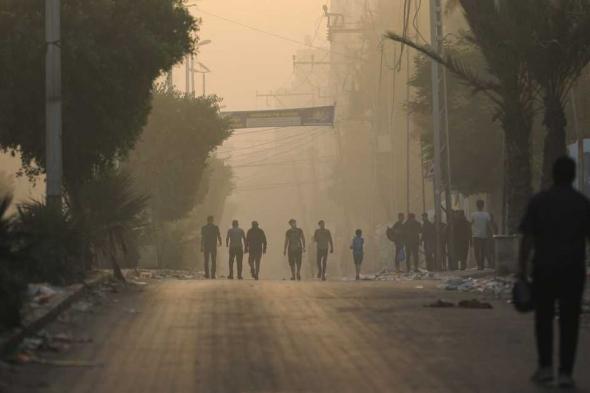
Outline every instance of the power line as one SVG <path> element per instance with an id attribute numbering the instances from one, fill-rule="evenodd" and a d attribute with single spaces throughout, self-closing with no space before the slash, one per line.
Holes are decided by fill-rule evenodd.
<path id="1" fill-rule="evenodd" d="M 357 60 L 363 60 L 362 58 L 352 55 L 341 53 L 335 52 L 328 48 L 321 47 L 303 42 L 286 36 L 261 29 L 257 27 L 253 26 L 216 14 L 210 12 L 198 7 L 199 12 L 225 21 L 248 29 L 280 39 L 289 42 L 304 46 L 315 49 L 338 54 L 342 56 Z"/>

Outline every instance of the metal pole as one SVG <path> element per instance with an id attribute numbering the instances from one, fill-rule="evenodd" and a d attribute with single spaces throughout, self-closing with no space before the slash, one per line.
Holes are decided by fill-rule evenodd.
<path id="1" fill-rule="evenodd" d="M 441 141 L 440 84 L 440 75 L 441 67 L 439 63 L 432 61 L 432 103 L 434 155 L 433 159 L 434 179 L 434 205 L 435 215 L 434 219 L 436 228 L 435 235 L 436 244 L 435 253 L 435 264 L 438 269 L 442 269 L 442 250 L 441 217 L 442 212 L 441 205 L 441 185 L 442 181 L 441 164 Z M 430 0 L 431 43 L 432 46 L 437 53 L 441 53 L 442 47 L 441 37 L 442 27 L 441 4 L 440 0 Z"/>
<path id="2" fill-rule="evenodd" d="M 455 268 L 455 247 L 454 249 L 455 235 L 454 224 L 452 218 L 453 207 L 451 190 L 452 180 L 452 176 L 450 156 L 450 141 L 449 128 L 448 105 L 447 74 L 446 69 L 442 69 L 442 94 L 444 123 L 445 141 L 445 177 L 444 181 L 445 189 L 445 203 L 447 211 L 447 221 L 448 235 L 447 244 L 449 260 L 448 261 L 448 265 Z"/>
<path id="3" fill-rule="evenodd" d="M 169 92 L 173 90 L 173 80 L 172 69 L 166 73 L 166 90 Z"/>
<path id="4" fill-rule="evenodd" d="M 194 54 L 190 54 L 190 70 L 191 90 L 191 96 L 195 97 L 196 93 L 195 78 L 195 70 L 194 68 L 195 58 Z"/>
<path id="5" fill-rule="evenodd" d="M 187 95 L 189 95 L 191 91 L 190 82 L 190 72 L 191 74 L 190 65 L 190 56 L 186 56 L 185 59 L 185 91 Z"/>
<path id="6" fill-rule="evenodd" d="M 61 208 L 62 200 L 62 176 L 63 172 L 62 149 L 62 114 L 61 81 L 60 14 L 60 0 L 46 0 L 45 7 L 45 14 L 46 59 L 46 195 L 47 205 Z"/>
<path id="7" fill-rule="evenodd" d="M 406 210 L 409 215 L 411 207 L 410 200 L 410 173 L 411 175 L 410 166 L 410 129 L 411 125 L 409 107 L 406 113 Z M 410 52 L 408 49 L 406 52 L 406 102 L 410 103 Z"/>

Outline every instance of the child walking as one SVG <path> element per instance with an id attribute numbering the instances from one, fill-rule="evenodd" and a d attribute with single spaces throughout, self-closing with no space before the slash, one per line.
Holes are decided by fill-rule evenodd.
<path id="1" fill-rule="evenodd" d="M 356 280 L 360 280 L 360 275 L 361 265 L 363 260 L 364 252 L 363 248 L 364 246 L 364 240 L 362 236 L 362 230 L 358 228 L 355 232 L 355 236 L 352 241 L 351 248 L 353 254 L 353 258 L 356 270 Z"/>

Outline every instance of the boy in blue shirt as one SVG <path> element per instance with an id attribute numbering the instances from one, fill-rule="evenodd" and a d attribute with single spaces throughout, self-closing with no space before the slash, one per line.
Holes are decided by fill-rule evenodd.
<path id="1" fill-rule="evenodd" d="M 360 280 L 360 271 L 364 253 L 363 249 L 364 245 L 364 240 L 362 236 L 362 230 L 358 229 L 355 232 L 355 236 L 352 241 L 352 243 L 350 247 L 353 253 L 353 257 L 356 270 L 356 280 Z"/>

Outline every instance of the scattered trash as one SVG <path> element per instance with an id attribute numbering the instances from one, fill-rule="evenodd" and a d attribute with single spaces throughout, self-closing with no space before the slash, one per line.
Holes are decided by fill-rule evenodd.
<path id="1" fill-rule="evenodd" d="M 72 307 L 73 310 L 81 312 L 89 312 L 91 309 L 93 305 L 90 302 L 83 300 L 76 302 Z"/>
<path id="2" fill-rule="evenodd" d="M 69 360 L 47 359 L 31 355 L 29 358 L 29 362 L 33 362 L 38 364 L 54 366 L 59 367 L 96 367 L 101 365 L 95 362 L 78 360 Z"/>
<path id="3" fill-rule="evenodd" d="M 42 283 L 38 284 L 28 284 L 28 293 L 34 304 L 38 304 L 41 305 L 46 304 L 55 296 L 63 291 L 63 289 L 53 287 L 46 283 Z"/>
<path id="4" fill-rule="evenodd" d="M 480 301 L 476 299 L 473 299 L 469 300 L 463 300 L 458 303 L 459 308 L 478 309 L 493 309 L 493 307 L 490 303 L 484 302 L 480 302 Z"/>
<path id="5" fill-rule="evenodd" d="M 441 299 L 440 299 L 435 302 L 424 306 L 424 307 L 435 308 L 450 308 L 455 307 L 455 304 L 451 302 L 445 301 Z"/>
<path id="6" fill-rule="evenodd" d="M 424 286 L 422 285 L 418 285 L 414 287 L 417 289 L 424 289 Z"/>
<path id="7" fill-rule="evenodd" d="M 476 292 L 493 296 L 497 298 L 510 298 L 511 296 L 514 280 L 510 278 L 480 278 L 482 279 L 452 277 L 446 280 L 438 286 L 438 288 L 447 290 L 467 292 Z"/>

